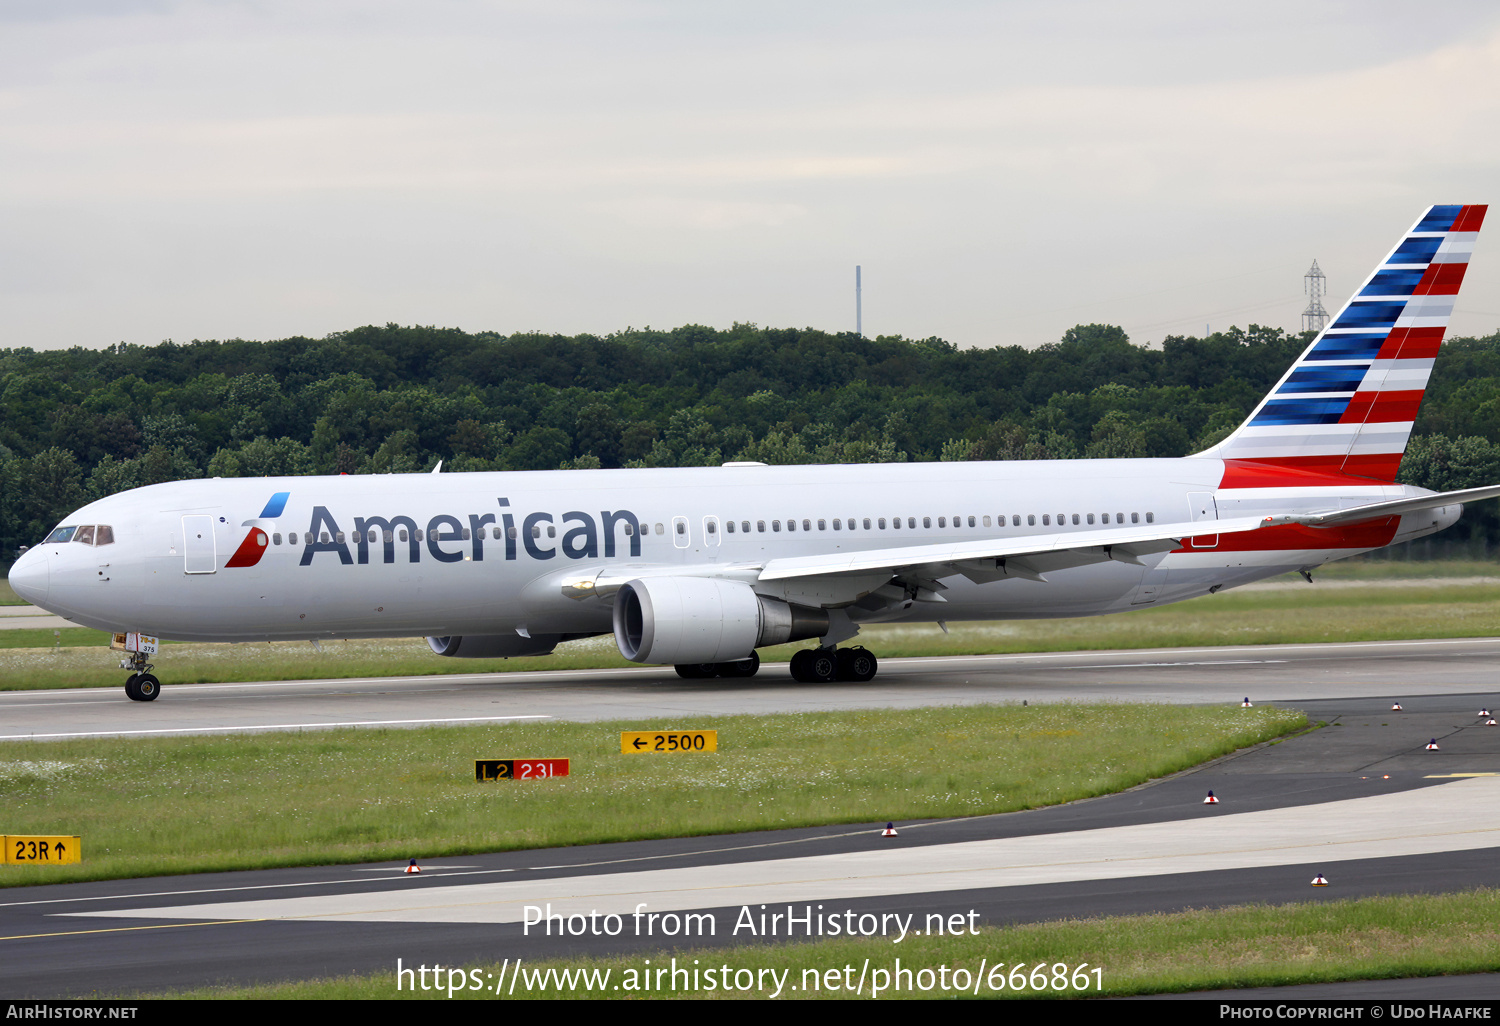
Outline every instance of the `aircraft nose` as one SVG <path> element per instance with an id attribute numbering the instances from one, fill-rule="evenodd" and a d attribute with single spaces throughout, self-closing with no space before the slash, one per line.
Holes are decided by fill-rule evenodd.
<path id="1" fill-rule="evenodd" d="M 47 599 L 49 590 L 49 568 L 45 553 L 38 547 L 22 555 L 12 567 L 8 575 L 8 582 L 14 591 L 22 598 L 35 605 L 44 605 Z"/>

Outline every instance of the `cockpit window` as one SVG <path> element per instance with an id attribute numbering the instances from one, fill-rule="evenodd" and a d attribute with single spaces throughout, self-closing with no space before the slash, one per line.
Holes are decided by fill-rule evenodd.
<path id="1" fill-rule="evenodd" d="M 69 525 L 56 528 L 44 541 L 51 543 L 74 542 L 96 546 L 108 545 L 114 542 L 113 531 L 111 525 Z"/>

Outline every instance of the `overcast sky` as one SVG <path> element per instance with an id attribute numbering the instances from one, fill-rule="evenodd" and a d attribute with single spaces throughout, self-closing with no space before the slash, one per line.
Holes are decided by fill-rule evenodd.
<path id="1" fill-rule="evenodd" d="M 593 2 L 0 0 L 0 348 L 320 335 L 369 323 L 433 324 L 470 330 L 588 332 L 701 323 L 853 329 L 855 264 L 863 265 L 865 334 L 939 335 L 962 346 L 1047 343 L 1075 323 L 1119 323 L 1137 342 L 1251 322 L 1298 329 L 1305 270 L 1318 259 L 1336 308 L 1428 204 L 1500 202 L 1500 7 L 1491 2 L 982 2 Z M 1486 334 L 1500 328 L 1500 224 L 1490 225 L 1459 300 L 1452 333 Z"/>

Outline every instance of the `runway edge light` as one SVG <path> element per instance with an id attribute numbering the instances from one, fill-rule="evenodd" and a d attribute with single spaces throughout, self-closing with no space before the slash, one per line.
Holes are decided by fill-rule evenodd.
<path id="1" fill-rule="evenodd" d="M 1440 750 L 1435 738 L 1434 738 L 1425 746 L 1425 750 L 1432 751 L 1436 751 Z"/>
<path id="2" fill-rule="evenodd" d="M 1391 705 L 1391 711 L 1402 711 L 1402 705 L 1398 702 Z"/>
<path id="3" fill-rule="evenodd" d="M 1206 797 L 1203 802 L 1205 804 L 1219 804 L 1219 799 L 1214 794 L 1213 790 L 1209 790 Z"/>
<path id="4" fill-rule="evenodd" d="M 404 874 L 419 874 L 421 870 L 417 863 L 417 859 L 411 858 L 408 865 L 404 870 Z"/>
<path id="5" fill-rule="evenodd" d="M 1247 695 L 1243 700 L 1241 704 L 1241 708 L 1251 708 L 1254 706 Z"/>
<path id="6" fill-rule="evenodd" d="M 1320 873 L 1317 873 L 1311 883 L 1312 886 L 1319 887 L 1324 887 L 1329 886 L 1328 882 L 1324 876 Z"/>
<path id="7" fill-rule="evenodd" d="M 894 826 L 893 822 L 888 822 L 880 835 L 883 837 L 893 837 L 898 836 L 897 832 Z"/>

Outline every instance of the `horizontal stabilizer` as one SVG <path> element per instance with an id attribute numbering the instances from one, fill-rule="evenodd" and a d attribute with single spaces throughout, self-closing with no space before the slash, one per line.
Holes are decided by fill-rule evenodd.
<path id="1" fill-rule="evenodd" d="M 1309 526 L 1328 526 L 1388 516 L 1400 515 L 1439 507 L 1500 497 L 1500 484 L 1477 488 L 1438 493 L 1412 498 L 1386 501 L 1322 513 L 1294 515 L 1290 518 L 1292 522 Z"/>

